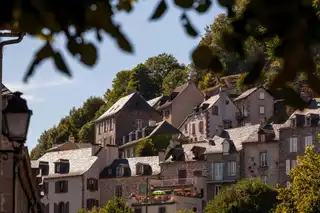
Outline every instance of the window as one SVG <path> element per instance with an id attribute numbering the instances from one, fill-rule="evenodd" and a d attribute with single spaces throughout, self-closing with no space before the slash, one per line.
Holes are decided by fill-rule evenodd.
<path id="1" fill-rule="evenodd" d="M 263 100 L 265 97 L 265 93 L 264 92 L 260 92 L 259 97 L 260 100 Z"/>
<path id="2" fill-rule="evenodd" d="M 288 151 L 293 152 L 297 152 L 297 137 L 292 137 L 294 138 L 290 138 L 289 141 L 290 145 L 289 143 L 290 148 L 289 146 L 290 150 Z"/>
<path id="3" fill-rule="evenodd" d="M 60 173 L 61 171 L 61 164 L 60 163 L 56 163 L 55 166 L 55 173 Z"/>
<path id="4" fill-rule="evenodd" d="M 187 174 L 187 170 L 185 169 L 180 169 L 182 170 L 178 170 L 178 183 L 181 184 L 185 184 L 186 182 Z"/>
<path id="5" fill-rule="evenodd" d="M 224 141 L 222 145 L 223 145 L 223 153 L 224 155 L 229 154 L 230 149 L 230 145 L 228 141 Z"/>
<path id="6" fill-rule="evenodd" d="M 107 121 L 106 120 L 102 123 L 104 123 L 104 132 L 107 132 Z"/>
<path id="7" fill-rule="evenodd" d="M 305 139 L 305 148 L 309 147 L 307 146 L 312 146 L 313 144 L 313 138 L 311 134 L 310 136 L 306 136 Z"/>
<path id="8" fill-rule="evenodd" d="M 140 184 L 139 187 L 139 194 L 141 195 L 145 195 L 147 192 L 147 184 Z"/>
<path id="9" fill-rule="evenodd" d="M 266 140 L 266 135 L 264 134 L 260 134 L 260 142 L 265 142 Z"/>
<path id="10" fill-rule="evenodd" d="M 142 120 L 141 119 L 137 119 L 136 121 L 137 129 L 142 129 Z"/>
<path id="11" fill-rule="evenodd" d="M 60 202 L 58 206 L 58 212 L 61 213 L 66 213 L 65 208 L 65 204 L 62 202 Z"/>
<path id="12" fill-rule="evenodd" d="M 311 120 L 310 116 L 306 116 L 305 119 L 305 126 L 311 126 Z"/>
<path id="13" fill-rule="evenodd" d="M 227 129 L 232 128 L 232 121 L 228 120 L 224 120 L 223 122 L 224 126 L 224 129 Z"/>
<path id="14" fill-rule="evenodd" d="M 115 127 L 115 121 L 113 117 L 111 120 L 111 129 L 112 131 Z"/>
<path id="15" fill-rule="evenodd" d="M 101 132 L 101 123 L 99 123 L 98 126 L 98 133 L 100 136 Z"/>
<path id="16" fill-rule="evenodd" d="M 192 123 L 192 134 L 195 134 L 195 123 Z"/>
<path id="17" fill-rule="evenodd" d="M 122 177 L 124 174 L 124 168 L 123 167 L 119 165 L 116 169 L 116 177 Z"/>
<path id="18" fill-rule="evenodd" d="M 289 175 L 290 171 L 291 168 L 289 167 L 291 166 L 290 163 L 291 163 L 289 159 L 287 159 L 286 162 L 286 175 Z"/>
<path id="19" fill-rule="evenodd" d="M 134 211 L 134 213 L 142 213 L 142 209 L 140 208 L 135 208 Z"/>
<path id="20" fill-rule="evenodd" d="M 215 180 L 222 180 L 223 178 L 223 163 L 214 163 L 214 168 Z"/>
<path id="21" fill-rule="evenodd" d="M 86 203 L 87 201 L 87 210 L 91 210 L 94 206 L 98 206 L 97 207 L 99 206 L 99 201 L 95 199 L 87 199 Z"/>
<path id="22" fill-rule="evenodd" d="M 158 213 L 166 213 L 166 207 L 159 207 Z"/>
<path id="23" fill-rule="evenodd" d="M 87 190 L 92 191 L 97 191 L 98 189 L 98 180 L 93 178 L 89 178 L 88 180 L 87 178 Z"/>
<path id="24" fill-rule="evenodd" d="M 296 118 L 292 118 L 291 121 L 291 127 L 296 127 Z"/>
<path id="25" fill-rule="evenodd" d="M 199 125 L 199 132 L 202 133 L 204 132 L 204 122 L 202 121 L 200 121 L 198 125 Z"/>
<path id="26" fill-rule="evenodd" d="M 218 115 L 219 114 L 219 110 L 218 106 L 213 106 L 212 109 L 212 115 Z"/>
<path id="27" fill-rule="evenodd" d="M 235 176 L 236 174 L 236 161 L 230 161 L 232 162 L 228 162 L 228 176 Z"/>
<path id="28" fill-rule="evenodd" d="M 260 166 L 263 167 L 264 167 L 268 166 L 268 153 L 266 152 L 262 152 L 264 153 L 260 153 Z"/>
<path id="29" fill-rule="evenodd" d="M 292 160 L 291 163 L 291 168 L 289 169 L 295 168 L 297 165 L 297 161 L 296 160 Z"/>
<path id="30" fill-rule="evenodd" d="M 68 181 L 59 181 L 55 182 L 55 193 L 67 193 L 68 191 Z"/>
<path id="31" fill-rule="evenodd" d="M 109 131 L 110 129 L 110 120 L 107 120 L 106 123 L 106 130 Z"/>
<path id="32" fill-rule="evenodd" d="M 215 185 L 214 191 L 215 195 L 219 195 L 220 194 L 221 186 L 222 185 Z"/>
<path id="33" fill-rule="evenodd" d="M 265 113 L 265 109 L 264 106 L 260 106 L 259 108 L 259 112 L 260 114 L 264 114 Z"/>
<path id="34" fill-rule="evenodd" d="M 122 186 L 121 185 L 117 185 L 115 189 L 115 196 L 118 197 L 122 197 Z"/>
<path id="35" fill-rule="evenodd" d="M 164 112 L 164 116 L 165 118 L 169 118 L 170 114 L 170 111 L 169 110 L 165 110 Z"/>
<path id="36" fill-rule="evenodd" d="M 49 186 L 48 182 L 44 182 L 44 194 L 48 194 L 49 190 Z"/>
<path id="37" fill-rule="evenodd" d="M 186 124 L 185 123 L 184 128 L 185 133 L 188 133 L 188 124 Z"/>
<path id="38" fill-rule="evenodd" d="M 261 175 L 261 180 L 263 184 L 268 184 L 268 176 L 264 175 L 262 177 Z"/>

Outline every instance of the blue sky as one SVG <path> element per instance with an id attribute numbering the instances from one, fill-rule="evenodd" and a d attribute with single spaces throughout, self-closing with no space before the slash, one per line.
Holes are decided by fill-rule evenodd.
<path id="1" fill-rule="evenodd" d="M 196 45 L 199 41 L 200 37 L 195 39 L 187 36 L 180 24 L 179 19 L 181 11 L 174 6 L 170 7 L 164 17 L 159 21 L 149 23 L 148 19 L 155 5 L 155 1 L 141 1 L 131 14 L 121 14 L 116 17 L 118 21 L 122 24 L 122 29 L 129 37 L 135 48 L 135 54 L 132 55 L 122 52 L 110 38 L 106 37 L 103 43 L 99 45 L 99 59 L 97 65 L 93 68 L 89 68 L 79 64 L 68 53 L 63 52 L 73 73 L 73 78 L 67 79 L 56 71 L 52 62 L 48 61 L 44 63 L 38 68 L 36 73 L 27 84 L 22 83 L 22 79 L 29 63 L 33 55 L 42 42 L 38 40 L 27 37 L 20 43 L 5 48 L 4 53 L 3 82 L 12 91 L 18 90 L 24 93 L 24 97 L 28 100 L 28 106 L 33 110 L 27 143 L 30 151 L 37 144 L 37 140 L 43 131 L 59 123 L 60 119 L 68 114 L 72 107 L 80 107 L 84 101 L 90 96 L 102 96 L 106 90 L 112 86 L 112 81 L 118 71 L 132 68 L 139 63 L 143 63 L 148 58 L 165 52 L 174 55 L 181 63 L 190 64 L 190 52 Z M 211 24 L 217 14 L 221 13 L 224 11 L 215 4 L 210 11 L 203 15 L 199 15 L 195 13 L 189 13 L 192 21 L 202 35 L 203 35 L 205 26 Z M 56 39 L 56 47 L 61 49 L 64 45 L 64 39 L 60 37 Z"/>

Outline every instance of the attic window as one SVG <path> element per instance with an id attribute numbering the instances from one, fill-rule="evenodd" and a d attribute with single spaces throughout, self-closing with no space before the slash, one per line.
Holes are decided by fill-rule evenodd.
<path id="1" fill-rule="evenodd" d="M 309 116 L 305 116 L 305 126 L 311 126 L 311 117 L 308 115 Z"/>
<path id="2" fill-rule="evenodd" d="M 60 159 L 60 161 L 59 159 L 56 163 L 55 161 L 55 173 L 59 173 L 64 174 L 69 172 L 69 169 L 70 165 L 69 160 Z"/>
<path id="3" fill-rule="evenodd" d="M 122 177 L 124 174 L 124 167 L 120 165 L 116 168 L 116 177 Z"/>
<path id="4" fill-rule="evenodd" d="M 224 141 L 222 145 L 222 147 L 223 151 L 222 149 L 224 155 L 228 155 L 230 150 L 230 145 L 228 141 Z"/>

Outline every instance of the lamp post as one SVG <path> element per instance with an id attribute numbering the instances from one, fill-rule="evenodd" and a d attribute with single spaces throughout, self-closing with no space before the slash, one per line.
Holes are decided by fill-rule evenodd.
<path id="1" fill-rule="evenodd" d="M 17 166 L 17 161 L 20 160 L 20 154 L 22 153 L 26 139 L 29 127 L 30 119 L 32 112 L 28 107 L 25 99 L 21 98 L 22 92 L 14 92 L 8 102 L 7 106 L 3 109 L 2 114 L 3 122 L 2 130 L 2 134 L 8 138 L 12 145 L 12 149 L 0 149 L 0 155 L 2 160 L 8 160 L 8 155 L 10 152 L 13 156 L 13 176 L 12 181 L 13 179 L 12 192 L 12 212 L 15 213 L 15 205 L 16 175 L 18 167 Z"/>

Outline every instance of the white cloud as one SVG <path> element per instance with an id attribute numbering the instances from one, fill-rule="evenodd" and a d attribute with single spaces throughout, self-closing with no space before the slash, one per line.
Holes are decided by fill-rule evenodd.
<path id="1" fill-rule="evenodd" d="M 32 90 L 45 88 L 54 87 L 67 84 L 72 84 L 74 81 L 70 79 L 66 78 L 61 78 L 61 79 L 53 81 L 49 81 L 39 82 L 39 81 L 27 83 L 8 83 L 4 82 L 4 85 L 10 90 L 14 92 L 15 91 L 19 91 L 24 92 Z"/>
<path id="2" fill-rule="evenodd" d="M 40 103 L 45 101 L 45 99 L 36 97 L 32 95 L 28 95 L 24 94 L 21 96 L 29 102 L 32 103 Z"/>

